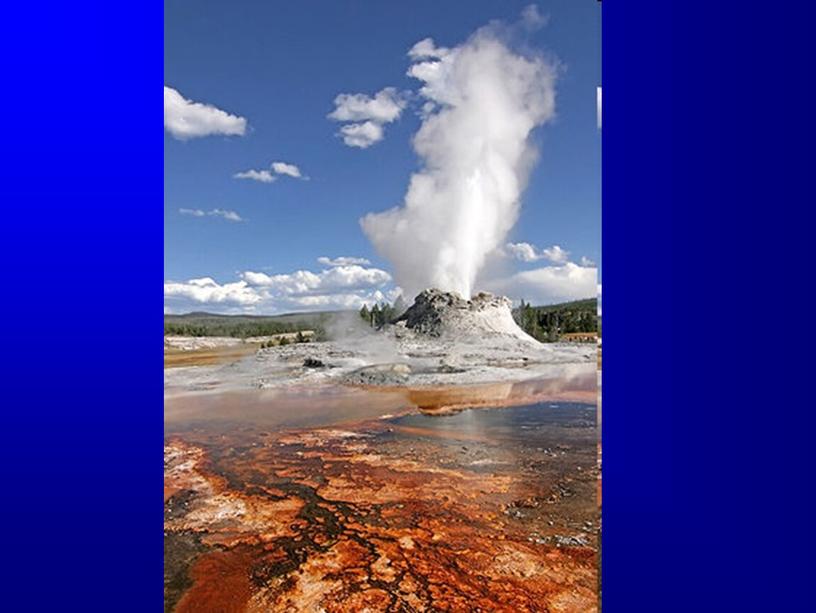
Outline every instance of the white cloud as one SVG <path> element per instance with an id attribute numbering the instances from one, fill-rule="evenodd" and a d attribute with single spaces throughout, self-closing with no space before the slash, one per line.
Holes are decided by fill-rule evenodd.
<path id="1" fill-rule="evenodd" d="M 284 175 L 294 178 L 307 180 L 307 177 L 303 176 L 298 166 L 284 162 L 276 161 L 271 164 L 269 169 L 256 170 L 252 169 L 234 174 L 233 177 L 237 179 L 247 179 L 265 183 L 272 183 L 277 179 L 277 175 Z"/>
<path id="2" fill-rule="evenodd" d="M 399 118 L 407 103 L 406 99 L 394 87 L 386 87 L 376 94 L 373 98 L 364 94 L 340 94 L 334 99 L 336 109 L 326 117 L 330 119 L 343 122 L 353 122 L 342 126 L 338 135 L 342 137 L 345 144 L 352 147 L 366 148 L 383 139 L 384 134 L 383 125 L 394 121 Z"/>
<path id="3" fill-rule="evenodd" d="M 508 243 L 505 245 L 504 252 L 517 259 L 524 262 L 533 262 L 546 259 L 556 264 L 563 264 L 567 262 L 569 257 L 569 252 L 557 245 L 538 251 L 537 248 L 529 243 L 523 242 L 520 243 Z"/>
<path id="4" fill-rule="evenodd" d="M 524 262 L 531 262 L 536 261 L 540 258 L 534 246 L 525 242 L 519 243 L 509 243 L 505 246 L 505 250 L 513 257 Z"/>
<path id="5" fill-rule="evenodd" d="M 213 216 L 217 217 L 221 217 L 229 221 L 238 222 L 244 221 L 237 212 L 230 210 L 226 210 L 217 208 L 207 211 L 201 209 L 179 208 L 179 214 L 197 217 Z"/>
<path id="6" fill-rule="evenodd" d="M 230 135 L 243 135 L 246 131 L 247 122 L 245 118 L 230 114 L 211 105 L 196 102 L 186 99 L 175 89 L 164 85 L 164 121 L 165 129 L 175 138 L 181 140 L 217 134 Z"/>
<path id="7" fill-rule="evenodd" d="M 287 175 L 291 177 L 298 178 L 303 178 L 300 169 L 296 165 L 278 161 L 279 162 L 273 162 L 271 166 L 275 173 L 280 174 Z"/>
<path id="8" fill-rule="evenodd" d="M 355 293 L 344 293 L 325 295 L 311 295 L 294 298 L 287 302 L 283 302 L 280 304 L 287 304 L 289 309 L 296 310 L 314 310 L 323 309 L 328 310 L 357 309 L 361 308 L 363 304 L 369 304 L 382 301 L 385 298 L 382 292 L 376 291 L 367 295 L 362 295 Z"/>
<path id="9" fill-rule="evenodd" d="M 360 265 L 368 265 L 371 263 L 368 259 L 364 258 L 341 256 L 332 259 L 326 256 L 317 257 L 317 262 L 324 265 L 333 267 L 337 266 Z"/>
<path id="10" fill-rule="evenodd" d="M 202 304 L 234 306 L 249 306 L 258 304 L 262 300 L 261 296 L 244 281 L 240 281 L 221 285 L 211 278 L 205 277 L 193 279 L 185 282 L 177 282 L 169 281 L 164 283 L 164 291 L 165 299 L 185 299 L 193 303 Z"/>
<path id="11" fill-rule="evenodd" d="M 277 179 L 270 170 L 251 170 L 239 172 L 233 175 L 234 178 L 239 179 L 245 179 L 252 180 L 264 183 L 273 183 Z"/>
<path id="12" fill-rule="evenodd" d="M 249 271 L 242 273 L 241 277 L 251 285 L 268 288 L 280 293 L 299 295 L 313 293 L 331 292 L 343 289 L 363 289 L 369 287 L 379 287 L 383 286 L 391 281 L 391 275 L 383 270 L 375 268 L 367 268 L 357 265 L 335 266 L 317 273 L 305 270 L 301 270 L 288 274 L 268 275 L 264 273 Z"/>
<path id="13" fill-rule="evenodd" d="M 206 216 L 207 213 L 203 210 L 199 209 L 179 208 L 179 214 L 200 217 Z"/>
<path id="14" fill-rule="evenodd" d="M 209 212 L 210 215 L 220 216 L 227 220 L 237 222 L 244 221 L 237 212 L 229 210 L 215 209 Z"/>
<path id="15" fill-rule="evenodd" d="M 201 310 L 220 312 L 236 312 L 273 313 L 298 310 L 358 308 L 363 305 L 384 300 L 393 301 L 402 290 L 393 286 L 391 275 L 383 270 L 355 265 L 336 265 L 318 272 L 300 270 L 290 273 L 270 275 L 262 272 L 246 271 L 240 274 L 240 280 L 234 282 L 221 284 L 208 277 L 181 282 L 169 281 L 165 283 L 165 309 L 174 312 Z"/>
<path id="16" fill-rule="evenodd" d="M 352 147 L 366 148 L 383 139 L 384 135 L 382 125 L 369 121 L 363 123 L 349 124 L 342 126 L 339 133 L 343 138 L 345 144 Z"/>
<path id="17" fill-rule="evenodd" d="M 543 249 L 541 253 L 543 257 L 554 263 L 565 263 L 568 259 L 569 253 L 557 245 L 551 246 L 553 247 Z"/>
<path id="18" fill-rule="evenodd" d="M 372 98 L 365 94 L 339 94 L 334 101 L 336 108 L 328 117 L 336 121 L 350 121 L 357 122 L 370 120 L 380 124 L 389 123 L 397 120 L 407 103 L 394 87 L 385 87 Z"/>
<path id="19" fill-rule="evenodd" d="M 582 256 L 579 261 L 580 265 L 583 266 L 595 266 L 595 262 L 593 261 L 589 258 L 585 256 Z"/>
<path id="20" fill-rule="evenodd" d="M 485 289 L 505 295 L 513 299 L 523 299 L 534 304 L 548 304 L 572 300 L 595 297 L 597 290 L 597 269 L 593 267 L 584 267 L 571 262 L 558 266 L 550 266 L 519 272 L 507 278 L 495 279 L 484 283 Z"/>

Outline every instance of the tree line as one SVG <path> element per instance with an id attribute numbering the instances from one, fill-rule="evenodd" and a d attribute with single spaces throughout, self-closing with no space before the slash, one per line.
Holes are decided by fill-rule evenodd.
<path id="1" fill-rule="evenodd" d="M 405 312 L 407 308 L 404 300 L 400 294 L 392 305 L 385 300 L 381 303 L 376 303 L 370 308 L 364 304 L 360 309 L 359 314 L 362 320 L 368 325 L 373 328 L 379 328 L 387 324 L 392 322 Z"/>
<path id="2" fill-rule="evenodd" d="M 562 304 L 534 307 L 522 300 L 520 306 L 513 310 L 513 315 L 516 322 L 526 333 L 542 342 L 556 342 L 563 334 L 576 333 L 587 333 L 598 332 L 597 299 L 588 299 Z"/>
<path id="3" fill-rule="evenodd" d="M 263 336 L 271 336 L 287 333 L 295 333 L 308 330 L 315 331 L 313 340 L 323 340 L 326 336 L 325 330 L 331 316 L 328 312 L 318 314 L 309 314 L 293 321 L 281 321 L 279 316 L 254 316 L 250 317 L 213 315 L 209 314 L 195 315 L 165 315 L 164 326 L 164 335 L 209 337 L 216 336 L 243 338 Z"/>
<path id="4" fill-rule="evenodd" d="M 220 336 L 242 338 L 258 336 L 270 336 L 283 333 L 294 333 L 306 328 L 278 322 L 234 322 L 212 323 L 192 322 L 188 323 L 176 322 L 164 322 L 164 335 L 192 336 Z"/>

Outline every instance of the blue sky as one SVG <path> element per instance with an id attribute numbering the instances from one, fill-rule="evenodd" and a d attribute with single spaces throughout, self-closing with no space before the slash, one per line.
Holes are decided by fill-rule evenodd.
<path id="1" fill-rule="evenodd" d="M 417 42 L 431 36 L 438 46 L 455 47 L 493 19 L 517 25 L 528 1 L 421 2 L 183 2 L 168 0 L 165 4 L 165 84 L 187 103 L 203 103 L 230 115 L 213 119 L 220 132 L 191 136 L 169 128 L 165 110 L 165 290 L 167 311 L 264 312 L 350 307 L 369 300 L 394 297 L 393 266 L 377 253 L 358 223 L 362 216 L 401 204 L 411 176 L 422 164 L 410 143 L 422 121 L 415 98 L 409 98 L 397 119 L 379 124 L 385 137 L 365 148 L 348 146 L 338 132 L 346 123 L 326 118 L 335 108 L 334 100 L 340 93 L 374 95 L 389 86 L 399 93 L 418 91 L 417 80 L 405 75 L 411 63 L 407 53 Z M 541 55 L 559 64 L 554 117 L 531 134 L 540 154 L 521 199 L 520 216 L 506 241 L 531 245 L 505 249 L 504 262 L 491 268 L 504 277 L 488 287 L 536 302 L 552 302 L 586 293 L 587 275 L 579 274 L 576 288 L 566 287 L 575 272 L 562 270 L 568 259 L 572 266 L 588 268 L 600 259 L 600 133 L 596 121 L 596 88 L 600 83 L 600 5 L 594 0 L 539 2 L 536 7 L 546 23 L 538 29 L 517 27 L 509 38 L 517 53 Z M 273 182 L 234 178 L 236 173 L 264 169 Z M 316 261 L 321 256 L 359 259 L 362 263 L 334 266 Z M 296 165 L 301 178 L 274 172 L 273 161 Z M 542 277 L 517 277 L 518 273 L 560 268 Z M 247 272 L 268 276 L 264 283 L 253 283 Z M 536 285 L 536 278 L 554 279 L 563 280 Z"/>

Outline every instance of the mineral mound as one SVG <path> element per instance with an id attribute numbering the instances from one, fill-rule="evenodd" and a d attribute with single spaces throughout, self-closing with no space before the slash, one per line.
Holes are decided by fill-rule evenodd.
<path id="1" fill-rule="evenodd" d="M 446 292 L 436 289 L 426 289 L 419 294 L 410 308 L 396 320 L 395 324 L 422 335 L 458 339 L 496 337 L 507 337 L 538 344 L 534 338 L 527 334 L 518 326 L 513 318 L 511 309 L 512 303 L 508 298 L 491 294 L 486 292 L 481 292 L 468 301 L 455 292 Z"/>

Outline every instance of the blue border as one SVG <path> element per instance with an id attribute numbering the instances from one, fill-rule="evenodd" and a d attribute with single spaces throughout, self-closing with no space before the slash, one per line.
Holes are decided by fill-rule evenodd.
<path id="1" fill-rule="evenodd" d="M 605 611 L 809 611 L 813 547 L 811 491 L 813 421 L 808 383 L 812 378 L 809 299 L 812 235 L 813 112 L 808 87 L 813 79 L 813 4 L 759 5 L 707 2 L 607 2 L 603 8 L 603 344 L 603 602 Z"/>
<path id="2" fill-rule="evenodd" d="M 4 570 L 0 606 L 5 611 L 56 610 L 150 611 L 163 609 L 162 443 L 163 439 L 162 308 L 163 246 L 163 143 L 162 120 L 163 20 L 161 3 L 55 3 L 4 4 L 0 49 L 3 64 L 2 110 L 5 151 L 0 187 L 3 276 L 3 420 L 0 453 Z"/>
<path id="3" fill-rule="evenodd" d="M 781 6 L 691 2 L 607 2 L 604 8 L 604 302 L 604 611 L 789 611 L 806 609 L 810 596 L 812 536 L 810 379 L 812 356 L 808 302 L 810 286 L 813 118 L 811 96 L 814 13 L 811 3 Z M 5 152 L 0 189 L 2 208 L 4 411 L 0 457 L 5 560 L 2 597 L 4 610 L 158 610 L 162 605 L 162 373 L 161 367 L 162 192 L 162 20 L 160 3 L 117 4 L 95 2 L 5 5 L 0 51 L 3 56 Z"/>

